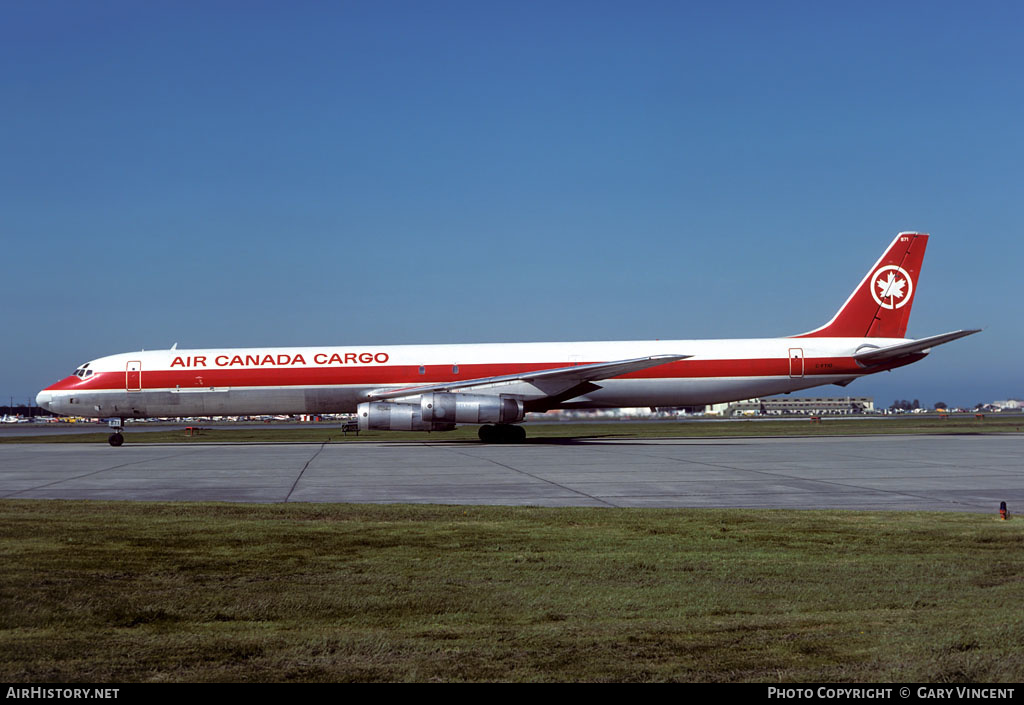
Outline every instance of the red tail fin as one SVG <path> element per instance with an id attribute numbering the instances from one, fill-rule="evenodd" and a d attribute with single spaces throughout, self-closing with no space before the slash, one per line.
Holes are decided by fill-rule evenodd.
<path id="1" fill-rule="evenodd" d="M 928 239 L 928 234 L 902 232 L 898 235 L 829 323 L 822 327 L 796 337 L 869 337 L 904 338 Z"/>

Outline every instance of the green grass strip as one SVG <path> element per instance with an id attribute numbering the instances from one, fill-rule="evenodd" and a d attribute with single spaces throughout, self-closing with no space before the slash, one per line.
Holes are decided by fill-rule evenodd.
<path id="1" fill-rule="evenodd" d="M 697 438 L 710 437 L 796 437 L 842 435 L 909 434 L 979 434 L 1024 432 L 1024 415 L 992 416 L 977 420 L 973 415 L 943 417 L 919 416 L 847 419 L 827 417 L 816 423 L 807 419 L 775 420 L 681 421 L 677 422 L 651 421 L 601 423 L 525 423 L 528 440 L 539 441 L 570 438 L 617 439 L 675 437 Z M 462 426 L 453 431 L 436 433 L 375 431 L 343 434 L 339 426 L 325 424 L 320 428 L 290 428 L 286 425 L 254 425 L 249 428 L 223 428 L 208 423 L 198 435 L 188 435 L 183 427 L 157 431 L 134 428 L 129 423 L 125 432 L 125 443 L 198 443 L 221 442 L 235 443 L 298 442 L 309 443 L 375 441 L 478 441 L 477 426 Z M 110 430 L 94 426 L 80 434 L 66 433 L 47 435 L 0 437 L 0 443 L 106 443 Z"/>
<path id="2" fill-rule="evenodd" d="M 906 512 L 489 508 L 485 507 L 81 502 L 9 500 L 0 502 L 0 680 L 9 682 L 256 681 L 526 681 L 1019 682 L 1024 676 L 1024 520 L 999 521 L 994 515 Z"/>

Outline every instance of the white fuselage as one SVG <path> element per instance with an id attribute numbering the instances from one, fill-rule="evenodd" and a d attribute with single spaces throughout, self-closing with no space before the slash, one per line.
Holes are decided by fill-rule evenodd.
<path id="1" fill-rule="evenodd" d="M 521 372 L 659 355 L 686 355 L 690 358 L 604 380 L 580 395 L 551 402 L 550 408 L 596 408 L 650 406 L 693 406 L 789 392 L 825 384 L 845 384 L 861 376 L 912 362 L 923 354 L 892 364 L 866 367 L 852 358 L 855 352 L 902 343 L 909 339 L 803 337 L 752 339 L 423 345 L 139 351 L 104 357 L 83 365 L 76 373 L 39 393 L 39 405 L 61 414 L 100 417 L 131 417 L 352 412 L 375 391 L 509 375 Z M 507 391 L 530 399 L 529 391 L 511 388 Z"/>

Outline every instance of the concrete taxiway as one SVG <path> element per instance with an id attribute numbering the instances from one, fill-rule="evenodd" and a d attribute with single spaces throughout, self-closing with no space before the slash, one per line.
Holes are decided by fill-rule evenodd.
<path id="1" fill-rule="evenodd" d="M 461 442 L 298 444 L 148 444 L 135 440 L 118 449 L 104 444 L 12 444 L 0 446 L 0 498 L 221 501 L 242 502 L 340 502 L 645 507 L 724 507 L 809 509 L 940 510 L 995 513 L 1003 500 L 1012 510 L 1024 506 L 1024 435 L 970 436 L 868 436 L 864 437 L 537 441 L 519 445 L 489 445 Z"/>

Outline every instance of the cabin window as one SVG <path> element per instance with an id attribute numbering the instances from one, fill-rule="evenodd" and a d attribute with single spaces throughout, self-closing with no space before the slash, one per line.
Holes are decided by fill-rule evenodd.
<path id="1" fill-rule="evenodd" d="M 420 366 L 419 369 L 419 373 L 420 375 L 424 375 L 425 373 L 425 368 L 424 366 Z"/>
<path id="2" fill-rule="evenodd" d="M 459 366 L 457 365 L 453 365 L 452 368 L 452 373 L 454 374 L 458 374 L 459 372 Z"/>

